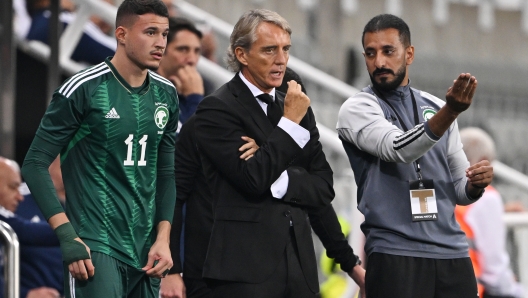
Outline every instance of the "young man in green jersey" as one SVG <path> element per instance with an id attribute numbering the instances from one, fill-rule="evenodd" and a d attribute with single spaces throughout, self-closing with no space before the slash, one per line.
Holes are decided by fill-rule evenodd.
<path id="1" fill-rule="evenodd" d="M 68 79 L 56 91 L 26 157 L 22 171 L 24 177 L 44 215 L 60 239 L 67 277 L 65 283 L 67 297 L 158 297 L 160 277 L 164 277 L 173 264 L 169 247 L 169 237 L 176 192 L 174 180 L 174 137 L 177 126 L 179 109 L 176 91 L 172 83 L 152 71 L 157 69 L 166 47 L 166 39 L 169 29 L 167 8 L 160 0 L 125 0 L 118 9 L 115 34 L 118 44 L 115 56 L 98 65 L 84 70 Z M 67 197 L 66 214 L 59 204 L 47 168 L 59 153 Z"/>

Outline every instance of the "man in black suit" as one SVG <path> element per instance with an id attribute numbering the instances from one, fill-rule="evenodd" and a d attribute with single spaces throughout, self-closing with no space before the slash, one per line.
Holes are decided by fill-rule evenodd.
<path id="1" fill-rule="evenodd" d="M 213 297 L 278 297 L 315 297 L 318 290 L 317 271 L 310 224 L 324 243 L 330 244 L 336 252 L 344 248 L 339 227 L 330 203 L 334 197 L 332 172 L 323 153 L 313 113 L 309 106 L 310 100 L 301 90 L 301 86 L 292 80 L 285 95 L 274 90 L 281 85 L 289 55 L 291 30 L 287 22 L 275 12 L 260 9 L 250 11 L 243 15 L 234 27 L 228 55 L 233 69 L 238 72 L 232 80 L 204 99 L 196 112 L 195 133 L 205 175 L 213 197 L 213 226 L 203 273 L 213 291 Z M 248 160 L 239 159 L 239 148 L 244 144 L 243 135 L 254 139 L 261 148 Z M 355 256 L 353 264 L 345 264 L 355 281 L 363 286 L 364 272 Z"/>

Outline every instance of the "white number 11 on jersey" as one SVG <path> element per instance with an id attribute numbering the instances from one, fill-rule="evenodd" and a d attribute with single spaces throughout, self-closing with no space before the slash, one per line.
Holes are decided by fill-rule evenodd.
<path id="1" fill-rule="evenodd" d="M 124 166 L 134 166 L 135 162 L 132 159 L 133 142 L 134 136 L 133 134 L 129 134 L 128 138 L 124 141 L 127 146 L 127 157 L 125 161 L 124 162 Z M 146 166 L 145 154 L 146 148 L 146 141 L 148 137 L 148 135 L 143 135 L 143 136 L 138 142 L 141 146 L 141 156 L 139 161 L 138 162 L 138 166 Z"/>

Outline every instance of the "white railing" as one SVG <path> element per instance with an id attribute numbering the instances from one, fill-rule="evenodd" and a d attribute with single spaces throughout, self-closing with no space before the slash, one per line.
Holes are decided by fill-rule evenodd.
<path id="1" fill-rule="evenodd" d="M 497 0 L 493 1 L 481 0 L 434 0 L 433 7 L 433 17 L 436 23 L 440 25 L 446 25 L 449 21 L 449 6 L 452 4 L 457 4 L 477 7 L 478 11 L 478 24 L 482 30 L 487 31 L 494 29 L 495 25 L 495 10 L 510 11 L 517 11 L 521 12 L 521 27 L 524 33 L 528 35 L 528 1 L 524 0 Z"/>
<path id="2" fill-rule="evenodd" d="M 3 297 L 10 298 L 19 298 L 20 296 L 19 292 L 20 280 L 20 267 L 19 243 L 17 235 L 11 227 L 6 223 L 0 220 L 0 233 L 5 255 L 3 256 L 4 260 L 4 289 Z"/>

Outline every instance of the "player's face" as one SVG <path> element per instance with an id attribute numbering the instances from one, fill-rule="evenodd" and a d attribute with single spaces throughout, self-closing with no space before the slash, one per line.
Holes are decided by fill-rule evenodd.
<path id="1" fill-rule="evenodd" d="M 369 32 L 364 35 L 364 55 L 366 64 L 372 83 L 375 87 L 386 91 L 395 89 L 399 86 L 408 85 L 407 67 L 412 63 L 414 56 L 414 46 L 404 47 L 400 40 L 399 33 L 397 29 L 390 28 L 376 32 Z"/>
<path id="2" fill-rule="evenodd" d="M 235 50 L 238 60 L 243 64 L 242 73 L 247 79 L 261 90 L 267 93 L 275 87 L 279 87 L 283 79 L 289 57 L 289 52 L 291 45 L 290 35 L 280 27 L 274 24 L 266 22 L 262 22 L 256 29 L 256 40 L 252 45 L 249 51 L 239 48 Z"/>
<path id="3" fill-rule="evenodd" d="M 201 41 L 199 37 L 191 31 L 185 30 L 180 30 L 175 35 L 173 40 L 168 44 L 163 58 L 159 67 L 164 69 L 164 73 L 170 75 L 175 75 L 178 69 L 187 65 L 195 67 L 198 62 L 201 52 Z"/>
<path id="4" fill-rule="evenodd" d="M 19 187 L 21 183 L 21 179 L 20 175 L 8 166 L 5 163 L 0 166 L 0 205 L 11 212 L 15 212 L 17 208 L 19 203 L 23 200 L 23 197 L 19 191 Z"/>
<path id="5" fill-rule="evenodd" d="M 133 25 L 126 29 L 126 50 L 128 58 L 137 65 L 140 69 L 147 69 L 156 70 L 159 66 L 161 60 L 165 49 L 167 40 L 166 40 L 169 29 L 168 18 L 149 13 L 137 17 Z"/>

